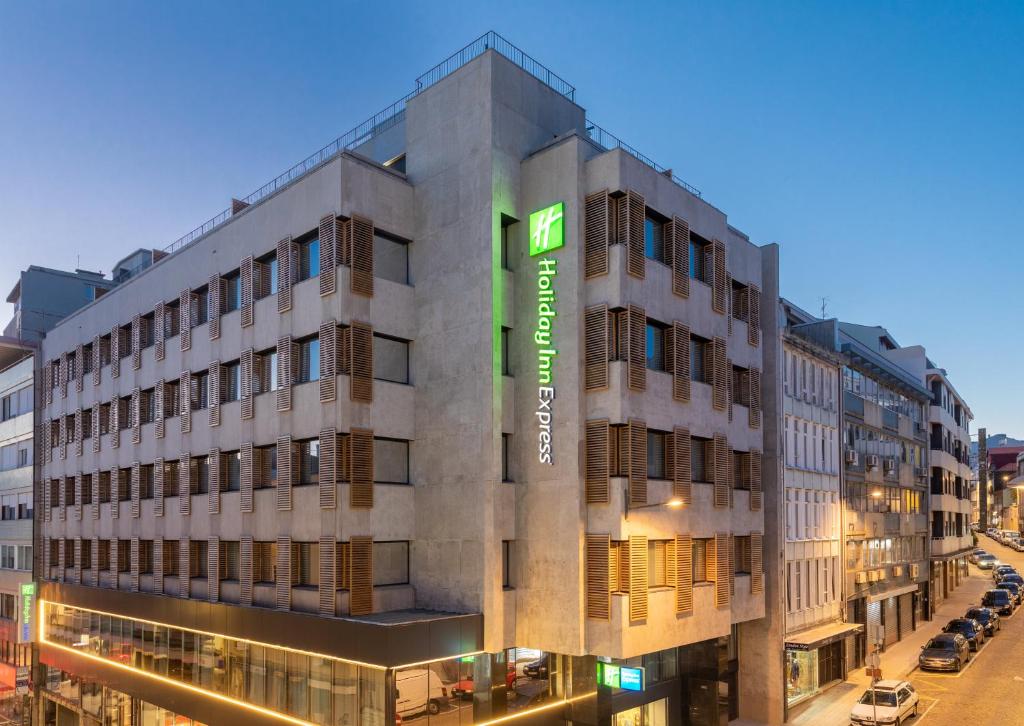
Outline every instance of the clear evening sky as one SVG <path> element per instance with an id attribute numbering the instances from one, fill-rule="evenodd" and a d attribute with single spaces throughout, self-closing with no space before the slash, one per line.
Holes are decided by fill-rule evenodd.
<path id="1" fill-rule="evenodd" d="M 28 264 L 106 270 L 137 246 L 162 247 L 412 89 L 414 78 L 488 29 L 495 29 L 577 87 L 577 99 L 591 118 L 696 186 L 756 242 L 782 243 L 782 294 L 817 312 L 825 295 L 828 315 L 855 322 L 886 325 L 902 345 L 922 343 L 974 409 L 976 426 L 1020 436 L 1024 393 L 1018 377 L 1024 348 L 1016 286 L 1024 261 L 1020 194 L 1024 149 L 1024 5 L 1017 3 L 813 3 L 443 2 L 391 3 L 61 3 L 0 0 L 0 282 L 4 296 Z"/>

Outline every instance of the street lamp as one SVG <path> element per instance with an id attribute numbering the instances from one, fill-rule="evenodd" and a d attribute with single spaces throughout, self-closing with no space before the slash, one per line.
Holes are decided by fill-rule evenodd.
<path id="1" fill-rule="evenodd" d="M 627 520 L 630 510 L 635 510 L 664 507 L 672 509 L 677 509 L 683 507 L 685 503 L 683 499 L 675 496 L 663 502 L 652 503 L 641 505 L 630 505 L 628 487 L 624 488 L 624 518 Z"/>

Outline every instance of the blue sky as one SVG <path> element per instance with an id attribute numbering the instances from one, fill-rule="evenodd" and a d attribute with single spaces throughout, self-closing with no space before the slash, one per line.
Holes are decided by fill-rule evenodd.
<path id="1" fill-rule="evenodd" d="M 1015 3 L 729 3 L 380 2 L 354 5 L 305 3 L 0 3 L 0 285 L 5 293 L 29 263 L 108 270 L 124 253 L 139 246 L 163 246 L 412 89 L 415 77 L 490 28 L 496 30 L 573 84 L 590 117 L 696 186 L 757 242 L 781 242 L 783 294 L 815 311 L 826 295 L 828 313 L 853 322 L 886 325 L 901 344 L 923 343 L 972 406 L 978 425 L 1020 436 L 1024 387 L 1015 379 L 1024 345 L 1017 329 L 1020 307 L 1012 295 L 1015 269 L 1021 269 L 1024 84 L 1024 5 Z"/>

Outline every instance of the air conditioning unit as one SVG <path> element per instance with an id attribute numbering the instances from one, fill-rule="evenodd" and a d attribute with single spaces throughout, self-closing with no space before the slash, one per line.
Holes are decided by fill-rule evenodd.
<path id="1" fill-rule="evenodd" d="M 867 573 L 869 582 L 875 582 L 879 580 L 878 571 L 873 570 Z"/>
<path id="2" fill-rule="evenodd" d="M 869 454 L 866 458 L 866 464 L 868 468 L 878 468 L 879 464 L 879 457 L 873 454 Z"/>
<path id="3" fill-rule="evenodd" d="M 877 579 L 880 580 L 886 580 L 887 578 L 887 571 L 884 569 L 882 569 L 877 571 Z"/>
<path id="4" fill-rule="evenodd" d="M 916 579 L 919 575 L 919 564 L 912 564 L 909 566 L 910 570 L 910 579 Z"/>
<path id="5" fill-rule="evenodd" d="M 903 566 L 892 566 L 892 576 L 897 579 L 903 575 Z"/>
<path id="6" fill-rule="evenodd" d="M 845 460 L 847 464 L 854 465 L 858 464 L 858 452 L 852 449 L 848 449 L 845 453 Z"/>
<path id="7" fill-rule="evenodd" d="M 884 460 L 884 472 L 889 473 L 895 471 L 896 467 L 896 462 L 894 458 L 890 457 L 886 457 Z"/>
<path id="8" fill-rule="evenodd" d="M 855 582 L 858 584 L 864 584 L 868 582 L 868 573 L 863 571 L 855 572 Z"/>

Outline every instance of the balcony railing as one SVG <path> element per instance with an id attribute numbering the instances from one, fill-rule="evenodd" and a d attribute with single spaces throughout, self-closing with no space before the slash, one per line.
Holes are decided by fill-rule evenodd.
<path id="1" fill-rule="evenodd" d="M 698 198 L 702 198 L 702 192 L 670 172 L 672 171 L 667 169 L 601 127 L 587 119 L 586 124 L 586 131 L 589 137 L 599 146 L 607 150 L 619 148 L 653 169 L 659 173 L 667 176 L 675 183 Z"/>

